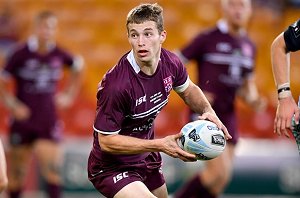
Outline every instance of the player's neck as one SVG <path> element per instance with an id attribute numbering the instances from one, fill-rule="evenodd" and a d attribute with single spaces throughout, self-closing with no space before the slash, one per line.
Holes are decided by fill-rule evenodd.
<path id="1" fill-rule="evenodd" d="M 229 34 L 230 34 L 234 36 L 240 36 L 242 31 L 243 31 L 243 28 L 239 26 L 231 25 L 230 24 L 228 28 Z"/>
<path id="2" fill-rule="evenodd" d="M 157 64 L 142 64 L 140 67 L 141 71 L 145 74 L 150 76 L 154 74 L 155 73 L 157 68 Z"/>
<path id="3" fill-rule="evenodd" d="M 38 47 L 38 52 L 41 54 L 45 54 L 47 53 L 52 49 L 53 45 L 51 41 L 41 41 L 40 39 Z"/>

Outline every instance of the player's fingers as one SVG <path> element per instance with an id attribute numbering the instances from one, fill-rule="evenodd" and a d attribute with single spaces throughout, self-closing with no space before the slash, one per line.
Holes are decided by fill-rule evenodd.
<path id="1" fill-rule="evenodd" d="M 280 133 L 286 135 L 284 136 L 289 137 L 288 131 L 287 128 L 288 130 L 290 125 L 289 121 L 290 123 L 289 119 L 284 119 L 286 120 L 281 120 L 280 127 Z"/>
<path id="2" fill-rule="evenodd" d="M 296 126 L 298 123 L 299 125 L 300 113 L 300 109 L 298 108 L 295 112 L 294 117 Z"/>
<path id="3" fill-rule="evenodd" d="M 277 133 L 277 124 L 278 120 L 277 117 L 275 117 L 273 125 L 273 132 L 276 133 Z"/>
<path id="4" fill-rule="evenodd" d="M 275 133 L 276 131 L 277 135 L 281 136 L 281 127 L 280 129 L 281 125 L 281 119 L 277 117 L 276 122 L 274 127 L 275 129 Z"/>
<path id="5" fill-rule="evenodd" d="M 232 137 L 229 133 L 227 129 L 223 124 L 222 127 L 223 128 L 221 128 L 224 134 L 225 134 L 225 137 L 228 141 L 228 139 L 232 139 Z"/>
<path id="6" fill-rule="evenodd" d="M 176 139 L 180 138 L 182 136 L 182 132 L 180 132 L 174 135 L 175 140 Z"/>
<path id="7" fill-rule="evenodd" d="M 193 154 L 192 154 L 186 153 L 188 154 L 180 155 L 179 154 L 179 158 L 184 161 L 186 162 L 197 161 L 196 156 Z"/>

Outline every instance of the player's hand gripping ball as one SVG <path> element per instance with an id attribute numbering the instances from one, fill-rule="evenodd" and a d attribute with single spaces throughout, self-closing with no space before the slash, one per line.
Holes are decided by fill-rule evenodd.
<path id="1" fill-rule="evenodd" d="M 226 145 L 226 140 L 223 131 L 217 127 L 215 123 L 207 120 L 198 120 L 186 124 L 181 130 L 183 135 L 177 140 L 180 147 L 184 150 L 192 154 L 196 154 L 198 160 L 209 160 L 215 158 L 221 154 L 224 150 Z"/>

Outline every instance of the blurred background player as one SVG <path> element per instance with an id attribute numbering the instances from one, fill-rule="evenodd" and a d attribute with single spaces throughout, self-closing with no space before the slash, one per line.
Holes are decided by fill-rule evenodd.
<path id="1" fill-rule="evenodd" d="M 3 61 L 8 54 L 17 43 L 18 43 L 20 35 L 20 29 L 19 22 L 16 17 L 14 12 L 13 11 L 12 6 L 8 0 L 1 9 L 0 7 L 0 57 L 0 63 L 2 64 Z"/>
<path id="2" fill-rule="evenodd" d="M 234 104 L 236 96 L 238 96 L 255 110 L 261 110 L 266 106 L 266 101 L 259 96 L 255 83 L 254 78 L 255 47 L 248 37 L 245 29 L 252 12 L 250 0 L 221 0 L 223 18 L 219 20 L 215 28 L 211 29 L 199 34 L 194 40 L 181 50 L 178 54 L 184 63 L 190 60 L 196 60 L 198 67 L 198 84 L 201 88 L 212 105 L 220 119 L 228 129 L 228 130 L 234 137 L 229 141 L 223 154 L 215 159 L 207 161 L 204 168 L 193 178 L 174 194 L 176 198 L 202 197 L 203 198 L 216 197 L 221 194 L 231 178 L 234 154 L 235 147 L 238 141 L 237 122 L 236 114 Z M 199 115 L 191 111 L 190 120 L 197 120 Z"/>
<path id="3" fill-rule="evenodd" d="M 24 178 L 28 169 L 28 162 L 33 151 L 40 167 L 42 177 L 45 179 L 48 194 L 50 198 L 60 198 L 62 181 L 61 182 L 60 167 L 62 164 L 62 154 L 59 142 L 62 138 L 60 123 L 57 117 L 57 112 L 56 107 L 61 108 L 66 108 L 71 105 L 78 91 L 80 85 L 83 62 L 81 58 L 75 58 L 65 51 L 56 45 L 55 38 L 57 27 L 57 18 L 51 11 L 43 11 L 38 14 L 34 21 L 34 31 L 25 44 L 17 48 L 9 57 L 1 73 L 0 94 L 2 101 L 11 113 L 11 118 L 9 138 L 10 144 L 8 159 L 8 167 L 9 186 L 8 184 L 9 197 L 16 198 L 20 196 L 24 182 Z M 64 65 L 70 70 L 70 78 L 62 92 L 56 94 L 57 89 L 57 85 L 62 76 Z M 14 96 L 8 89 L 7 84 L 10 79 L 14 79 L 16 91 Z"/>
<path id="4" fill-rule="evenodd" d="M 181 135 L 180 133 L 162 138 L 154 139 L 154 121 L 161 109 L 167 104 L 170 93 L 173 88 L 177 92 L 190 108 L 202 115 L 201 119 L 208 119 L 216 123 L 224 132 L 227 138 L 231 138 L 226 128 L 220 121 L 199 87 L 190 81 L 186 69 L 176 55 L 161 47 L 167 37 L 163 22 L 163 9 L 157 4 L 141 4 L 130 11 L 127 16 L 127 26 L 128 40 L 133 50 L 125 54 L 112 69 L 107 72 L 98 87 L 97 100 L 97 109 L 94 124 L 94 140 L 93 147 L 88 160 L 88 175 L 95 188 L 105 196 L 109 198 L 128 198 L 153 197 L 167 198 L 167 190 L 164 177 L 161 169 L 162 159 L 159 152 L 163 152 L 172 157 L 187 161 L 195 161 L 195 155 L 186 152 L 179 147 L 176 141 Z"/>
<path id="5" fill-rule="evenodd" d="M 0 140 L 0 195 L 6 188 L 8 183 L 7 174 L 7 168 L 5 155 L 4 150 L 1 139 Z"/>
<path id="6" fill-rule="evenodd" d="M 290 137 L 289 132 L 292 128 L 292 118 L 295 114 L 295 120 L 297 125 L 299 123 L 300 111 L 292 95 L 290 87 L 290 52 L 294 52 L 300 50 L 300 18 L 295 23 L 291 24 L 287 29 L 276 37 L 272 44 L 271 49 L 271 57 L 273 73 L 275 84 L 277 88 L 278 96 L 278 103 L 274 125 L 274 132 L 279 135 L 283 134 L 288 137 Z M 295 136 L 298 145 L 299 153 L 300 151 L 300 132 L 292 134 Z"/>

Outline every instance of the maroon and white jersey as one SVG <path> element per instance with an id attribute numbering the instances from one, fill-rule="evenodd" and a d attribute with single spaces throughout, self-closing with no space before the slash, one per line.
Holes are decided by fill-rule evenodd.
<path id="1" fill-rule="evenodd" d="M 232 112 L 234 109 L 234 102 L 236 91 L 243 83 L 245 78 L 252 74 L 254 66 L 254 60 L 256 53 L 255 45 L 250 41 L 245 32 L 241 32 L 239 36 L 234 37 L 229 34 L 226 22 L 221 20 L 218 23 L 216 27 L 198 35 L 188 46 L 181 50 L 181 53 L 186 60 L 196 60 L 198 67 L 198 84 L 202 90 L 210 92 L 215 95 L 215 101 L 213 105 L 214 110 L 219 114 Z"/>
<path id="2" fill-rule="evenodd" d="M 71 55 L 54 44 L 49 46 L 49 51 L 42 55 L 37 52 L 38 44 L 37 38 L 33 36 L 29 38 L 27 43 L 18 47 L 9 57 L 1 73 L 1 78 L 7 78 L 12 77 L 16 83 L 16 94 L 17 98 L 28 106 L 31 112 L 31 117 L 26 121 L 19 122 L 15 121 L 14 124 L 21 126 L 18 128 L 29 128 L 33 130 L 49 130 L 49 128 L 53 127 L 57 118 L 54 101 L 54 96 L 57 86 L 58 81 L 61 79 L 64 66 L 76 68 L 79 64 L 77 65 L 75 60 Z"/>
<path id="3" fill-rule="evenodd" d="M 142 139 L 154 139 L 154 120 L 158 114 L 168 102 L 170 91 L 173 89 L 178 92 L 182 92 L 189 86 L 189 80 L 187 72 L 185 68 L 177 56 L 167 50 L 162 49 L 159 63 L 155 73 L 150 76 L 145 74 L 141 71 L 134 58 L 132 51 L 124 55 L 120 60 L 117 65 L 107 72 L 102 80 L 99 84 L 97 96 L 97 109 L 94 124 L 94 141 L 92 153 L 97 159 L 104 161 L 135 162 L 145 158 L 149 153 L 133 155 L 115 155 L 107 153 L 101 151 L 98 140 L 98 133 L 109 135 L 112 134 L 117 134 L 134 137 Z"/>

